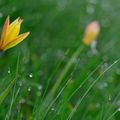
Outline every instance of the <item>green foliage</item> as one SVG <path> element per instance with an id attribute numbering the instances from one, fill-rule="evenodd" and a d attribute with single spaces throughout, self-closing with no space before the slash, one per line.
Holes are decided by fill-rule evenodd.
<path id="1" fill-rule="evenodd" d="M 0 52 L 0 116 L 0 120 L 76 120 L 119 120 L 120 118 L 120 72 L 120 63 L 119 59 L 120 43 L 119 23 L 120 19 L 119 15 L 120 11 L 120 5 L 118 0 L 33 0 L 0 0 L 0 27 L 2 30 L 2 26 L 7 15 L 11 15 L 11 21 L 19 16 L 24 20 L 22 24 L 21 33 L 27 31 L 31 32 L 30 36 L 22 43 L 14 48 L 11 49 L 2 54 Z M 85 27 L 89 23 L 95 20 L 99 21 L 102 29 L 98 38 L 97 49 L 97 54 L 93 54 L 90 47 L 82 47 L 82 39 Z M 18 53 L 20 53 L 20 58 L 18 54 Z"/>

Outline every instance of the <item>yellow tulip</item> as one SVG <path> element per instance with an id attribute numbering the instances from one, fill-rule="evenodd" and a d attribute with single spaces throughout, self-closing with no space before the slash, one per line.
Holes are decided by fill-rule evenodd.
<path id="1" fill-rule="evenodd" d="M 10 21 L 9 16 L 8 16 L 3 26 L 2 33 L 0 41 L 0 51 L 6 51 L 6 50 L 15 46 L 21 42 L 28 36 L 30 32 L 22 33 L 24 34 L 19 35 L 20 31 L 21 24 L 23 20 L 22 20 L 19 18 L 18 18 L 10 24 Z"/>
<path id="2" fill-rule="evenodd" d="M 100 26 L 98 22 L 96 21 L 95 21 L 91 23 L 86 27 L 85 33 L 83 39 L 83 43 L 88 46 L 89 45 L 95 40 L 96 40 L 97 37 L 100 31 Z"/>

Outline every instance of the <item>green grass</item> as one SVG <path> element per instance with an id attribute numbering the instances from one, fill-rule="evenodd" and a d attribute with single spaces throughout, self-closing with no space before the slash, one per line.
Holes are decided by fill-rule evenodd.
<path id="1" fill-rule="evenodd" d="M 17 46 L 9 50 L 4 53 L 0 53 L 0 120 L 120 120 L 120 60 L 119 62 L 120 55 L 119 53 L 120 49 L 120 36 L 119 27 L 120 15 L 119 17 L 120 9 L 119 0 L 33 0 L 0 0 L 0 31 L 5 19 L 10 14 L 11 21 L 19 16 L 24 20 L 22 24 L 21 33 L 27 31 L 31 32 L 30 36 L 23 42 Z M 98 38 L 97 49 L 98 53 L 96 55 L 92 53 L 91 49 L 82 45 L 82 39 L 86 25 L 94 20 L 98 20 L 102 29 Z"/>

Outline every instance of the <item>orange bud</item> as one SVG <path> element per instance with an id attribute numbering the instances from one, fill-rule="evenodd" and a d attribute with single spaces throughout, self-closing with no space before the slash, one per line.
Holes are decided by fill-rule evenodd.
<path id="1" fill-rule="evenodd" d="M 95 40 L 96 40 L 97 37 L 100 31 L 100 26 L 98 22 L 96 21 L 93 22 L 87 25 L 84 35 L 83 40 L 82 40 L 84 44 L 88 46 L 89 45 Z"/>

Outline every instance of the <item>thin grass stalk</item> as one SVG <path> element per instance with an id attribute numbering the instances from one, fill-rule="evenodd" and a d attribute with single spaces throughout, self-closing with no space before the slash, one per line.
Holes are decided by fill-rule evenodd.
<path id="1" fill-rule="evenodd" d="M 71 58 L 66 65 L 59 77 L 56 81 L 56 82 L 52 89 L 50 93 L 53 95 L 54 95 L 61 83 L 63 79 L 64 79 L 68 72 L 74 62 L 75 59 L 77 58 L 84 48 L 84 47 L 82 44 L 74 53 Z"/>
<path id="2" fill-rule="evenodd" d="M 71 120 L 71 119 L 75 113 L 80 104 L 85 97 L 94 85 L 103 75 L 117 63 L 120 61 L 120 57 L 119 59 L 114 61 L 107 69 L 106 67 L 106 71 L 105 69 L 97 78 L 89 87 L 85 93 L 82 97 L 83 98 L 80 98 L 72 111 L 68 117 L 67 120 Z"/>

